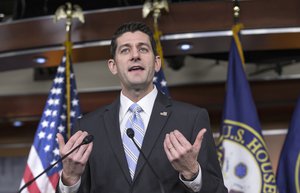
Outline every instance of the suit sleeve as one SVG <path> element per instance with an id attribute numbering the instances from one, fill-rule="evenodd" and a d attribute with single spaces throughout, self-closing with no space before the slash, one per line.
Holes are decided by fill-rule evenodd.
<path id="1" fill-rule="evenodd" d="M 204 136 L 201 147 L 198 157 L 198 161 L 201 167 L 202 173 L 202 187 L 199 193 L 227 193 L 228 191 L 224 184 L 222 175 L 219 163 L 217 157 L 215 143 L 213 137 L 208 114 L 205 109 L 200 109 L 200 110 L 196 117 L 192 140 L 194 141 L 198 133 L 202 129 L 206 127 L 207 131 Z"/>

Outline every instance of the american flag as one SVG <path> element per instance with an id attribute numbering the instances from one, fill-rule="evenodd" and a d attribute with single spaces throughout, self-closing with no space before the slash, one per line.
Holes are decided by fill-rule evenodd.
<path id="1" fill-rule="evenodd" d="M 58 142 L 57 143 L 56 135 L 59 131 L 67 140 L 67 117 L 66 94 L 66 57 L 64 56 L 60 65 L 57 69 L 57 72 L 55 77 L 40 121 L 35 136 L 29 155 L 23 178 L 21 183 L 21 187 L 27 182 L 29 181 L 39 174 L 49 166 L 60 158 Z M 23 191 L 21 192 L 36 193 L 54 193 L 59 179 L 59 173 L 62 168 L 62 164 L 58 163 L 57 165 L 39 178 Z M 70 97 L 70 104 L 71 128 L 77 118 L 81 115 L 80 110 L 76 87 L 75 77 L 73 73 L 72 65 L 70 65 L 70 84 L 71 88 Z"/>
<path id="2" fill-rule="evenodd" d="M 167 96 L 169 96 L 169 92 L 167 86 L 167 81 L 166 81 L 164 73 L 162 68 L 161 67 L 160 71 L 156 72 L 154 78 L 153 77 L 153 82 L 157 88 L 159 90 L 164 94 Z"/>

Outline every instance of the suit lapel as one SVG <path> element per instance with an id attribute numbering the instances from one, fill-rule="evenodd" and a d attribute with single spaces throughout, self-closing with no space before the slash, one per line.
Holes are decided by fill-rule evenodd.
<path id="1" fill-rule="evenodd" d="M 142 150 L 146 157 L 148 159 L 155 144 L 156 144 L 157 140 L 161 133 L 168 119 L 171 114 L 171 110 L 172 109 L 168 108 L 171 104 L 170 100 L 164 95 L 162 93 L 158 92 L 158 93 L 152 112 L 147 129 L 144 139 L 142 147 Z M 134 179 L 135 180 L 139 174 L 145 163 L 145 159 L 140 155 L 138 161 Z"/>
<path id="2" fill-rule="evenodd" d="M 120 130 L 119 119 L 119 113 L 120 103 L 119 99 L 116 101 L 108 106 L 104 115 L 105 128 L 107 132 L 110 142 L 112 148 L 118 161 L 121 168 L 129 184 L 132 182 L 128 168 L 127 162 L 124 151 L 122 141 Z"/>

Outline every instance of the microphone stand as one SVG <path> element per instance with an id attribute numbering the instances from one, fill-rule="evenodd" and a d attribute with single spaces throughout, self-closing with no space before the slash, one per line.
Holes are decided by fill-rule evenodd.
<path id="1" fill-rule="evenodd" d="M 148 165 L 150 169 L 158 180 L 158 181 L 160 188 L 161 193 L 165 193 L 165 191 L 162 183 L 158 175 L 155 171 L 151 164 L 150 164 L 148 160 L 144 154 L 140 147 L 139 147 L 134 139 L 134 130 L 132 128 L 128 128 L 126 134 L 127 132 L 127 135 L 133 142 L 136 147 L 137 148 L 144 159 L 145 161 Z"/>

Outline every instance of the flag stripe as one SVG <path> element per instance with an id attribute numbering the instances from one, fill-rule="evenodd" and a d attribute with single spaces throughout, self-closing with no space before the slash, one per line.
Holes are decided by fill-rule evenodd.
<path id="1" fill-rule="evenodd" d="M 42 163 L 34 147 L 35 146 L 32 146 L 29 156 L 28 163 L 34 163 L 34 165 L 30 164 L 27 164 L 28 170 L 26 171 L 30 173 L 30 178 L 24 180 L 27 182 L 32 179 L 33 179 L 33 176 L 36 176 L 40 174 L 44 169 L 42 165 Z M 56 186 L 56 184 L 57 182 L 53 184 L 49 184 L 47 175 L 45 174 L 41 175 L 36 181 L 36 188 L 37 186 L 38 190 L 42 190 L 46 188 L 49 191 L 54 191 Z M 37 190 L 35 189 L 31 191 L 28 192 L 36 192 Z M 30 185 L 28 189 L 30 190 Z"/>
<path id="2" fill-rule="evenodd" d="M 59 173 L 55 173 L 51 176 L 49 176 L 49 180 L 53 188 L 56 189 L 56 186 L 60 176 Z"/>
<path id="3" fill-rule="evenodd" d="M 25 180 L 27 182 L 32 179 L 33 179 L 33 176 L 31 171 L 28 165 L 26 165 L 24 177 L 24 180 L 22 180 L 22 184 L 23 186 Z M 24 193 L 25 191 L 26 190 L 26 192 L 33 192 L 40 193 L 39 189 L 36 183 L 37 182 L 34 182 L 31 184 L 32 185 L 27 188 L 30 190 L 27 190 L 25 188 Z"/>

